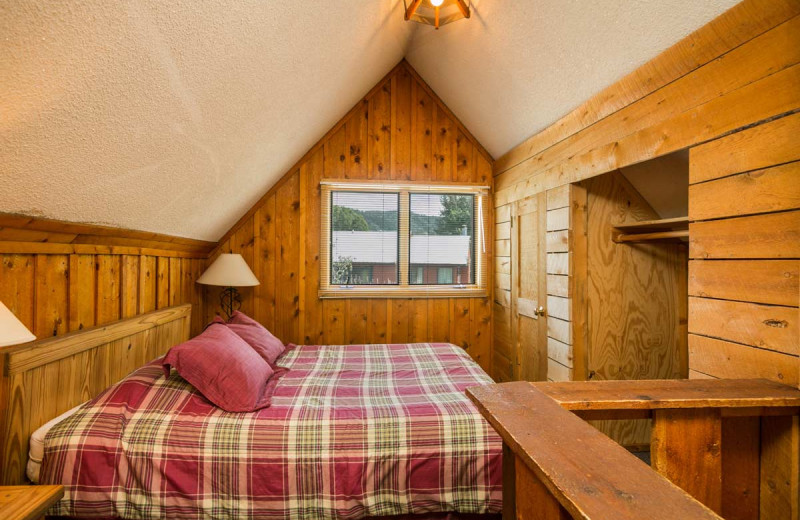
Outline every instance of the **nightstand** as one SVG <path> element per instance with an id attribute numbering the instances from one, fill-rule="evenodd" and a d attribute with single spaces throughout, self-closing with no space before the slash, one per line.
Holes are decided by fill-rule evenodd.
<path id="1" fill-rule="evenodd" d="M 0 517 L 4 520 L 38 520 L 44 518 L 45 512 L 54 504 L 64 496 L 64 486 L 56 485 L 25 485 L 23 486 L 0 486 Z"/>

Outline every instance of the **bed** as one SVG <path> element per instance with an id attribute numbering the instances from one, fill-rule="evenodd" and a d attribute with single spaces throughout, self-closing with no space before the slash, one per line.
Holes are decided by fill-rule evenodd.
<path id="1" fill-rule="evenodd" d="M 144 365 L 46 431 L 39 482 L 65 484 L 67 493 L 50 513 L 74 517 L 173 518 L 332 518 L 353 519 L 410 515 L 427 518 L 446 513 L 493 515 L 501 513 L 502 441 L 464 395 L 465 388 L 493 382 L 461 348 L 447 344 L 422 343 L 389 345 L 293 346 L 277 362 L 288 370 L 276 388 L 269 408 L 250 413 L 229 413 L 215 407 L 174 372 L 164 378 L 159 360 Z"/>

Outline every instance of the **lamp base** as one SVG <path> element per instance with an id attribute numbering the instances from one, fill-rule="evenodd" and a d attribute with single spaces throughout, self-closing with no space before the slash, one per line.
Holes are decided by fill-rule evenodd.
<path id="1" fill-rule="evenodd" d="M 233 311 L 241 308 L 241 296 L 236 288 L 232 287 L 228 287 L 224 289 L 220 295 L 220 304 L 224 313 L 226 314 L 226 319 L 230 319 Z"/>

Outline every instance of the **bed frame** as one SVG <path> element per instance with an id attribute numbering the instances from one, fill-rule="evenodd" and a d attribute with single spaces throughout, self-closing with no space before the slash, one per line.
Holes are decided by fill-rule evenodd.
<path id="1" fill-rule="evenodd" d="M 0 485 L 22 484 L 26 482 L 25 471 L 30 436 L 38 427 L 69 409 L 92 398 L 137 368 L 166 352 L 172 346 L 190 338 L 191 304 L 186 304 L 159 310 L 116 322 L 22 345 L 0 349 L 0 367 L 2 371 L 0 382 Z"/>

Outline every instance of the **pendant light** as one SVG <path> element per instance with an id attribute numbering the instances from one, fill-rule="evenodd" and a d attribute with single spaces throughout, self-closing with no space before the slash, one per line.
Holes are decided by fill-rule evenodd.
<path id="1" fill-rule="evenodd" d="M 471 0 L 404 0 L 405 12 L 405 19 L 408 21 L 413 21 L 434 26 L 437 30 L 442 25 L 458 20 L 466 18 L 470 18 L 471 14 L 470 10 Z"/>

